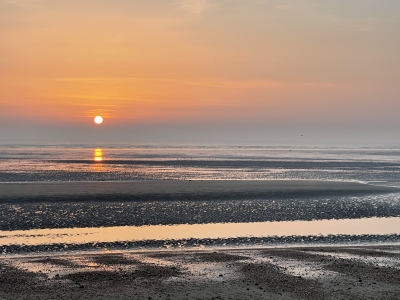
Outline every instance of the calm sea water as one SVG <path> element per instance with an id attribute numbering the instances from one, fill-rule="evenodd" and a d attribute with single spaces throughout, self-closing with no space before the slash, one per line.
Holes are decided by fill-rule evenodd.
<path id="1" fill-rule="evenodd" d="M 108 201 L 104 202 L 65 202 L 0 203 L 0 251 L 40 251 L 73 249 L 100 248 L 164 247 L 201 246 L 269 245 L 274 244 L 302 243 L 400 242 L 400 193 L 362 196 L 316 197 L 304 199 L 252 199 L 216 201 L 212 198 L 203 201 L 131 202 Z M 1 146 L 0 151 L 0 183 L 15 182 L 111 181 L 164 180 L 248 180 L 299 179 L 353 181 L 369 184 L 400 187 L 400 148 L 237 147 L 158 147 L 152 146 L 128 147 L 33 146 Z"/>
<path id="2" fill-rule="evenodd" d="M 80 147 L 34 147 L 30 146 L 22 147 L 0 147 L 0 182 L 51 181 L 92 181 L 149 180 L 244 179 L 266 180 L 271 179 L 306 179 L 329 180 L 364 181 L 393 181 L 400 180 L 400 148 L 306 148 L 284 147 L 130 147 L 119 148 L 105 147 L 84 148 Z"/>

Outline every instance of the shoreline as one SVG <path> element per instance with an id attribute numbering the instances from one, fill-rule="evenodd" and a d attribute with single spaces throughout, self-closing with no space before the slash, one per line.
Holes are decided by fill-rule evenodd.
<path id="1" fill-rule="evenodd" d="M 76 228 L 53 228 L 0 231 L 0 253 L 45 253 L 51 251 L 61 253 L 67 253 L 71 251 L 88 251 L 105 249 L 126 251 L 135 249 L 150 250 L 166 250 L 209 249 L 233 247 L 240 249 L 251 247 L 271 246 L 275 247 L 291 246 L 334 245 L 341 244 L 346 245 L 394 243 L 400 243 L 400 217 L 380 218 L 374 218 L 330 220 L 263 222 L 195 224 L 153 225 L 147 226 L 123 226 Z"/>
<path id="2" fill-rule="evenodd" d="M 244 238 L 240 237 L 227 239 L 206 239 L 166 240 L 123 241 L 115 242 L 105 242 L 99 241 L 79 244 L 73 243 L 63 244 L 59 243 L 32 245 L 18 244 L 0 245 L 0 254 L 9 255 L 24 255 L 53 253 L 56 255 L 64 255 L 71 252 L 78 252 L 115 251 L 119 252 L 140 251 L 185 251 L 208 250 L 221 249 L 219 250 L 232 249 L 251 249 L 283 247 L 334 247 L 338 245 L 345 247 L 395 245 L 400 244 L 400 234 L 375 235 L 371 234 L 357 235 L 352 235 L 338 234 L 340 235 L 316 236 L 285 236 Z"/>

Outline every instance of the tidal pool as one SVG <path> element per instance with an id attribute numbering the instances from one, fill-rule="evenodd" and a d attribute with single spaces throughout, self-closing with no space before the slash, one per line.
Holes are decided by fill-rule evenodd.
<path id="1" fill-rule="evenodd" d="M 265 222 L 243 223 L 186 224 L 172 225 L 126 226 L 87 228 L 36 229 L 30 230 L 0 231 L 0 246 L 15 245 L 29 245 L 74 244 L 155 240 L 213 239 L 221 239 L 243 237 L 298 236 L 353 235 L 383 235 L 400 233 L 400 218 L 395 216 L 390 218 L 373 218 L 303 221 Z"/>

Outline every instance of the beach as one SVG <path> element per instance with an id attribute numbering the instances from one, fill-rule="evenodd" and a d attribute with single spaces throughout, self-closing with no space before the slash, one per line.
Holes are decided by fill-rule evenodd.
<path id="1" fill-rule="evenodd" d="M 153 205 L 171 202 L 173 206 L 184 203 L 225 203 L 229 196 L 234 203 L 253 198 L 244 207 L 261 197 L 271 211 L 275 202 L 291 209 L 294 202 L 304 206 L 304 219 L 313 219 L 313 213 L 307 203 L 313 203 L 313 199 L 324 200 L 327 195 L 332 199 L 343 197 L 372 197 L 397 194 L 397 188 L 351 182 L 296 180 L 279 180 L 275 181 L 191 181 L 119 182 L 1 183 L 0 204 L 18 211 L 18 215 L 26 215 L 26 220 L 19 218 L 17 222 L 12 222 L 9 213 L 3 211 L 9 218 L 3 225 L 1 241 L 5 241 L 6 234 L 12 234 L 24 240 L 14 244 L 1 245 L 0 268 L 0 299 L 283 299 L 399 299 L 400 289 L 400 248 L 397 235 L 360 236 L 355 235 L 347 236 L 339 235 L 316 243 L 315 236 L 269 237 L 252 244 L 251 239 L 244 239 L 238 247 L 228 242 L 235 239 L 197 239 L 183 246 L 179 240 L 159 241 L 147 241 L 146 236 L 135 242 L 124 240 L 106 243 L 101 233 L 98 242 L 78 244 L 79 236 L 91 235 L 87 230 L 114 228 L 123 233 L 130 227 L 103 227 L 105 220 L 98 216 L 99 223 L 93 223 L 94 215 L 82 214 L 80 223 L 90 227 L 81 226 L 82 233 L 71 237 L 72 244 L 58 244 L 55 239 L 68 233 L 59 233 L 50 238 L 54 244 L 41 244 L 42 234 L 33 228 L 70 228 L 76 224 L 74 203 L 81 205 L 89 203 L 104 205 L 108 203 L 124 205 L 125 214 L 130 215 L 131 205 L 152 203 L 153 207 L 148 214 L 149 219 L 155 218 L 154 224 L 163 224 Z M 52 209 L 57 210 L 66 206 L 74 207 L 67 215 L 66 223 L 62 223 L 54 214 L 54 225 L 49 218 L 46 224 L 25 221 L 31 220 L 45 202 L 47 213 L 39 218 L 43 221 Z M 181 209 L 179 213 L 193 218 L 197 213 L 189 208 L 185 213 Z M 253 209 L 243 214 L 248 220 L 257 213 Z M 224 220 L 223 215 L 216 215 L 209 221 Z M 276 213 L 283 206 L 278 206 L 273 219 L 281 223 Z M 135 225 L 134 218 L 126 218 L 131 224 Z M 37 245 L 29 246 L 29 240 L 36 241 Z M 147 215 L 142 206 L 140 215 Z M 166 215 L 173 215 L 172 211 L 166 211 Z M 179 223 L 179 219 L 174 219 L 173 224 Z M 365 214 L 365 208 L 357 207 Z M 389 215 L 397 213 L 393 209 Z M 339 205 L 335 199 L 333 205 Z M 219 211 L 211 207 L 210 211 Z"/>
<path id="2" fill-rule="evenodd" d="M 326 247 L 320 246 L 247 249 L 231 249 L 164 251 L 127 251 L 72 253 L 61 255 L 57 254 L 2 256 L 0 260 L 1 275 L 0 282 L 0 299 L 239 299 L 395 299 L 399 299 L 400 289 L 400 246 L 370 246 L 344 246 Z"/>
<path id="3" fill-rule="evenodd" d="M 350 182 L 306 180 L 277 180 L 267 181 L 225 180 L 203 181 L 154 181 L 112 182 L 50 182 L 0 183 L 0 230 L 21 230 L 55 228 L 163 225 L 186 224 L 231 223 L 294 221 L 299 220 L 307 221 L 329 219 L 349 219 L 379 217 L 396 217 L 400 215 L 399 195 L 398 188 Z"/>
<path id="4" fill-rule="evenodd" d="M 400 240 L 398 228 L 400 211 L 398 188 L 350 182 L 303 180 L 243 181 L 198 181 L 69 182 L 0 183 L 0 251 L 6 253 L 109 249 L 119 250 L 176 247 L 182 244 L 186 247 L 228 245 L 232 246 L 265 245 L 288 245 L 317 242 L 331 244 L 347 242 L 354 243 L 380 243 L 389 241 L 396 242 Z"/>
<path id="5" fill-rule="evenodd" d="M 335 169 L 330 152 L 321 164 L 308 160 L 308 150 L 301 155 L 301 163 L 283 160 L 278 163 L 264 163 L 281 169 L 254 168 L 253 161 L 216 162 L 208 159 L 165 162 L 159 158 L 145 166 L 135 160 L 111 160 L 98 165 L 89 162 L 41 159 L 57 152 L 40 149 L 37 158 L 20 163 L 19 157 L 2 161 L 4 181 L 0 185 L 0 299 L 283 299 L 398 299 L 400 276 L 400 197 L 396 161 L 388 167 L 387 156 L 379 163 L 367 163 L 350 159 Z M 126 150 L 116 150 L 115 156 L 126 156 Z M 279 149 L 281 155 L 289 155 Z"/>

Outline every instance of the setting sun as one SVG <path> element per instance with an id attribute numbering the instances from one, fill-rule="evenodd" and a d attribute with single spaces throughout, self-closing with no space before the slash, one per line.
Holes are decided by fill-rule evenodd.
<path id="1" fill-rule="evenodd" d="M 101 124 L 103 122 L 103 118 L 101 116 L 97 116 L 94 118 L 94 122 L 97 124 Z"/>

